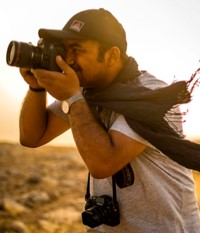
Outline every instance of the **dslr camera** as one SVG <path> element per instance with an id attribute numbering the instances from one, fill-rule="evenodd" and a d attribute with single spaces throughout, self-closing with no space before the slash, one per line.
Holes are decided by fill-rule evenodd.
<path id="1" fill-rule="evenodd" d="M 107 195 L 103 195 L 101 196 L 93 196 L 91 197 L 86 201 L 85 210 L 82 214 L 82 220 L 83 224 L 88 226 L 92 228 L 96 227 L 102 224 L 105 224 L 111 226 L 115 226 L 119 224 L 120 223 L 120 219 L 118 203 L 115 201 L 113 201 L 113 198 Z"/>
<path id="2" fill-rule="evenodd" d="M 53 71 L 61 71 L 59 67 L 57 65 L 55 59 L 57 55 L 61 55 L 64 60 L 66 55 L 66 50 L 63 44 L 62 43 L 41 38 L 38 42 L 36 47 L 29 43 L 13 41 L 10 42 L 7 49 L 6 60 L 8 65 L 12 66 L 28 68 L 39 68 L 48 70 Z"/>

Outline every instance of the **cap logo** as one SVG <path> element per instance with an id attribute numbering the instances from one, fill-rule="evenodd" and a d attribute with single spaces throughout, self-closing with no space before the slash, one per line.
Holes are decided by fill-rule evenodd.
<path id="1" fill-rule="evenodd" d="M 70 27 L 70 29 L 76 30 L 76 31 L 80 32 L 80 31 L 84 24 L 85 23 L 77 20 L 74 20 Z"/>

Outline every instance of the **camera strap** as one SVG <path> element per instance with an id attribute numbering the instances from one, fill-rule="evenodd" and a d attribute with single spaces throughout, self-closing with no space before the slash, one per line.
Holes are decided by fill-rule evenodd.
<path id="1" fill-rule="evenodd" d="M 129 162 L 127 165 L 123 167 L 123 168 L 113 175 L 117 184 L 119 188 L 125 188 L 133 184 L 135 179 L 133 170 Z"/>
<path id="2" fill-rule="evenodd" d="M 112 176 L 112 185 L 113 197 L 113 201 L 116 205 L 117 201 L 117 196 L 116 185 L 114 176 Z M 89 200 L 91 195 L 90 194 L 90 172 L 88 172 L 88 179 L 87 184 L 85 197 L 85 201 Z"/>

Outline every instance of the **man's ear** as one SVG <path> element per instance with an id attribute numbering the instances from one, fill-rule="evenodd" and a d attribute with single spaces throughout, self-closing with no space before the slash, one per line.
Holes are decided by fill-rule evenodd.
<path id="1" fill-rule="evenodd" d="M 111 66 L 117 62 L 121 61 L 120 60 L 120 49 L 118 47 L 114 46 L 113 47 L 109 49 L 106 53 L 106 57 L 107 65 L 110 66 Z"/>

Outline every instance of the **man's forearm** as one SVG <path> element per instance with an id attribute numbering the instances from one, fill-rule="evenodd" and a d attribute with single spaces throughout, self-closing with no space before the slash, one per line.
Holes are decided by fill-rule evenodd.
<path id="1" fill-rule="evenodd" d="M 47 116 L 46 107 L 46 92 L 34 92 L 30 90 L 29 90 L 24 100 L 20 114 L 19 126 L 20 128 L 20 141 L 23 145 L 28 146 L 34 146 L 34 145 L 42 136 L 46 127 Z"/>
<path id="2" fill-rule="evenodd" d="M 94 169 L 95 171 L 95 166 L 99 166 L 103 165 L 110 156 L 106 156 L 112 154 L 113 145 L 110 136 L 97 122 L 93 116 L 89 108 L 85 102 L 81 100 L 73 104 L 70 109 L 69 117 L 71 128 L 76 144 L 83 159 L 87 165 L 90 171 Z"/>

